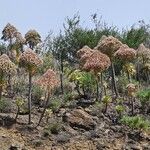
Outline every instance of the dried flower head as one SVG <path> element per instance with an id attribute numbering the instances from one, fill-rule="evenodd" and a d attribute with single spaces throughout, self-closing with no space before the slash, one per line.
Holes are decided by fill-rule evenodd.
<path id="1" fill-rule="evenodd" d="M 112 58 L 114 53 L 122 46 L 122 44 L 118 39 L 113 37 L 114 36 L 107 36 L 109 37 L 104 37 L 101 39 L 100 40 L 98 44 L 95 48 L 95 49 L 99 50 L 103 53 L 107 55 L 111 58 Z"/>
<path id="2" fill-rule="evenodd" d="M 136 51 L 134 49 L 130 48 L 125 44 L 123 45 L 118 49 L 120 50 L 117 50 L 114 54 L 115 57 L 119 57 L 118 58 L 123 60 L 124 61 L 129 61 L 134 59 L 136 55 Z"/>
<path id="3" fill-rule="evenodd" d="M 16 32 L 15 35 L 16 39 L 16 43 L 21 44 L 25 44 L 25 38 L 23 38 L 22 34 L 20 32 Z"/>
<path id="4" fill-rule="evenodd" d="M 126 88 L 127 88 L 128 95 L 130 96 L 134 96 L 137 91 L 137 85 L 136 85 L 132 83 L 131 83 L 129 84 L 128 84 Z"/>
<path id="5" fill-rule="evenodd" d="M 14 63 L 12 62 L 11 61 L 7 55 L 5 54 L 4 54 L 0 56 L 0 72 L 6 74 L 11 74 L 16 73 L 16 67 Z"/>
<path id="6" fill-rule="evenodd" d="M 77 55 L 80 59 L 85 53 L 91 53 L 89 52 L 94 51 L 86 45 L 84 47 L 77 51 Z"/>
<path id="7" fill-rule="evenodd" d="M 48 90 L 50 90 L 57 86 L 58 86 L 59 82 L 58 78 L 57 80 L 57 75 L 53 70 L 49 69 L 36 81 L 37 84 Z"/>
<path id="8" fill-rule="evenodd" d="M 83 70 L 90 71 L 94 72 L 96 74 L 100 72 L 101 72 L 109 67 L 111 63 L 109 57 L 106 55 L 96 50 L 89 56 L 91 57 L 87 58 L 86 62 L 83 67 Z"/>
<path id="9" fill-rule="evenodd" d="M 43 63 L 42 59 L 40 59 L 36 53 L 30 49 L 29 48 L 24 52 L 22 53 L 19 60 L 21 62 L 19 62 L 21 66 L 25 67 L 27 70 L 32 70 L 33 68 L 37 68 L 38 67 Z"/>
<path id="10" fill-rule="evenodd" d="M 137 56 L 142 58 L 142 60 L 143 58 L 145 62 L 150 60 L 150 49 L 146 48 L 143 44 L 140 44 L 137 50 Z"/>
<path id="11" fill-rule="evenodd" d="M 41 42 L 41 37 L 37 31 L 35 30 L 29 30 L 25 35 L 26 43 L 30 45 L 30 49 L 32 46 L 32 48 L 37 45 L 37 44 Z"/>
<path id="12" fill-rule="evenodd" d="M 14 26 L 9 23 L 4 27 L 4 28 L 2 32 L 2 36 L 3 34 L 2 38 L 4 41 L 8 41 L 6 40 L 10 39 L 14 38 L 17 31 L 17 30 Z"/>

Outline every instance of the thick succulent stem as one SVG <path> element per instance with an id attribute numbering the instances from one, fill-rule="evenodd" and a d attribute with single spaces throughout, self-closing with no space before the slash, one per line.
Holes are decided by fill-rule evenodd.
<path id="1" fill-rule="evenodd" d="M 101 72 L 100 83 L 101 90 L 100 93 L 100 100 L 102 100 L 103 94 L 103 76 Z"/>
<path id="2" fill-rule="evenodd" d="M 38 123 L 37 126 L 39 126 L 41 122 L 43 117 L 44 117 L 45 112 L 49 102 L 50 96 L 50 92 L 48 92 L 47 100 L 46 101 L 43 112 L 42 113 Z"/>
<path id="3" fill-rule="evenodd" d="M 1 101 L 2 93 L 2 85 L 0 85 L 0 99 Z"/>
<path id="4" fill-rule="evenodd" d="M 28 98 L 28 103 L 29 117 L 28 124 L 31 124 L 31 97 L 32 83 L 32 76 L 30 72 L 29 73 L 29 91 L 28 95 L 29 93 Z"/>
<path id="5" fill-rule="evenodd" d="M 131 96 L 131 113 L 133 117 L 134 114 L 134 100 Z"/>
<path id="6" fill-rule="evenodd" d="M 96 100 L 100 99 L 99 98 L 99 78 L 97 76 L 96 81 Z"/>
<path id="7" fill-rule="evenodd" d="M 119 96 L 116 84 L 115 75 L 115 71 L 113 62 L 111 60 L 111 70 L 112 74 L 111 72 L 112 80 L 112 85 L 116 96 L 118 97 Z M 112 90 L 112 92 L 113 92 L 113 91 Z"/>

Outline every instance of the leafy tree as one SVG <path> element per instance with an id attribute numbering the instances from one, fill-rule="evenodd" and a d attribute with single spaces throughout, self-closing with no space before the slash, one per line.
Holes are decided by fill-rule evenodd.
<path id="1" fill-rule="evenodd" d="M 145 44 L 149 45 L 149 40 L 150 36 L 149 31 L 150 28 L 149 25 L 145 24 L 145 22 L 143 21 L 139 21 L 138 27 L 137 27 L 134 25 L 132 26 L 130 30 L 124 30 L 122 34 L 122 40 L 121 40 L 123 43 L 128 45 L 129 47 L 137 49 L 140 44 L 143 43 L 147 43 Z"/>

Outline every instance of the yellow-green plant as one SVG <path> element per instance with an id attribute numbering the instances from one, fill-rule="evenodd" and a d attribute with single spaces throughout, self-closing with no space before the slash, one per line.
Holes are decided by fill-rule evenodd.
<path id="1" fill-rule="evenodd" d="M 109 95 L 105 96 L 104 96 L 102 100 L 103 104 L 105 105 L 104 112 L 105 114 L 107 112 L 108 104 L 112 102 L 112 100 L 111 96 L 107 96 Z"/>
<path id="2" fill-rule="evenodd" d="M 23 105 L 24 104 L 24 100 L 20 97 L 19 96 L 16 100 L 16 102 L 15 102 L 17 107 L 17 111 L 15 119 L 17 121 L 18 116 L 20 111 L 20 109 Z"/>

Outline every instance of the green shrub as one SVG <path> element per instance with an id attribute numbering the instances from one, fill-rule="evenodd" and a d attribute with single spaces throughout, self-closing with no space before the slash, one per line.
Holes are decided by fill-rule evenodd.
<path id="1" fill-rule="evenodd" d="M 125 107 L 122 105 L 117 105 L 115 108 L 116 112 L 118 113 L 120 118 L 121 118 L 122 114 L 125 110 Z"/>
<path id="2" fill-rule="evenodd" d="M 55 99 L 52 99 L 49 105 L 49 107 L 53 112 L 57 112 L 62 105 L 62 101 L 58 98 L 59 99 L 53 98 Z"/>
<path id="3" fill-rule="evenodd" d="M 49 132 L 53 134 L 57 134 L 61 131 L 62 127 L 61 123 L 58 122 L 54 122 L 52 123 L 45 128 L 45 129 L 49 134 Z"/>
<path id="4" fill-rule="evenodd" d="M 132 116 L 134 117 L 127 116 L 123 116 L 122 120 L 121 118 L 121 123 L 126 125 L 133 129 L 145 130 L 149 130 L 150 128 L 150 121 L 149 120 L 145 120 L 145 119 L 139 116 Z"/>
<path id="5" fill-rule="evenodd" d="M 27 84 L 24 78 L 20 77 L 21 78 L 17 78 L 16 81 L 15 83 L 14 81 L 13 89 L 15 93 L 20 95 L 25 94 L 26 94 L 27 90 L 26 91 L 27 87 Z"/>
<path id="6" fill-rule="evenodd" d="M 137 94 L 138 99 L 139 98 L 142 105 L 143 106 L 145 106 L 149 101 L 150 103 L 150 89 L 146 89 L 141 91 L 140 90 Z"/>
<path id="7" fill-rule="evenodd" d="M 10 102 L 7 102 L 9 101 L 5 98 L 1 98 L 0 103 L 0 112 L 2 113 L 6 113 L 10 112 L 11 108 L 11 106 Z"/>
<path id="8" fill-rule="evenodd" d="M 37 86 L 33 86 L 32 91 L 32 99 L 33 103 L 39 105 L 41 101 L 41 97 L 43 96 L 44 92 L 45 91 L 40 88 L 42 87 L 40 87 L 36 85 Z"/>

